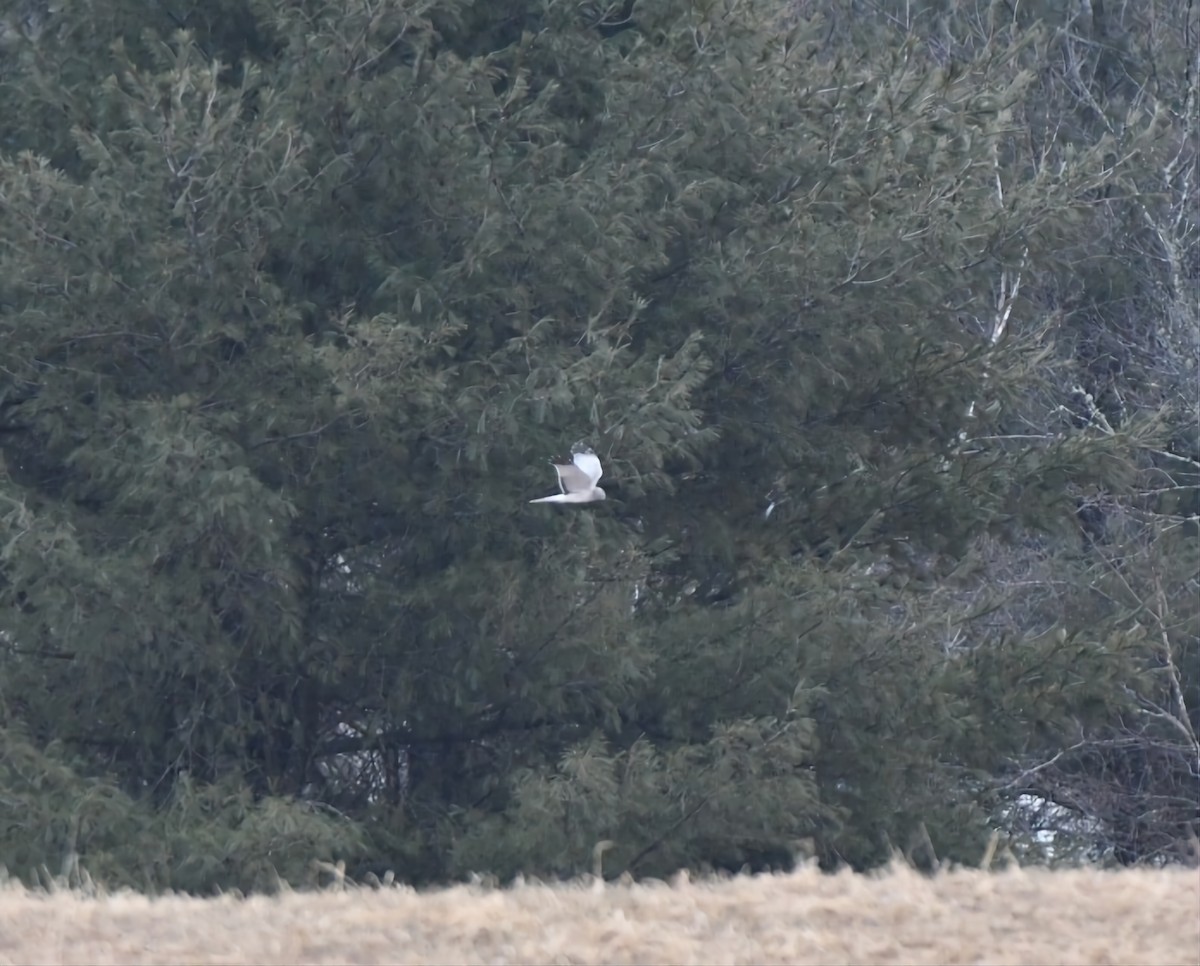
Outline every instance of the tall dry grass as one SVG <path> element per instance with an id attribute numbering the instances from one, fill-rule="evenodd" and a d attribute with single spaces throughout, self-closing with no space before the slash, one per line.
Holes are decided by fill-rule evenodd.
<path id="1" fill-rule="evenodd" d="M 402 888 L 354 889 L 243 899 L 147 898 L 130 894 L 88 897 L 76 892 L 39 893 L 12 888 L 0 894 L 0 963 L 250 963 L 277 964 L 317 963 L 844 963 L 1179 964 L 1200 962 L 1200 873 L 1194 870 L 1105 872 L 1092 870 L 953 871 L 928 879 L 901 866 L 878 876 L 825 876 L 810 868 L 786 875 L 628 885 L 524 885 L 502 890 L 462 886 L 424 893 Z"/>

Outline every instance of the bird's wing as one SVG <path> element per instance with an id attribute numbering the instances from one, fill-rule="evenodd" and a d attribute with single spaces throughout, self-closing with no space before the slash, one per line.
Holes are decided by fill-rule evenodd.
<path id="1" fill-rule="evenodd" d="M 579 492 L 585 492 L 591 490 L 594 484 L 586 472 L 575 464 L 553 464 L 559 478 L 560 487 L 564 494 Z"/>
<path id="2" fill-rule="evenodd" d="M 568 502 L 570 498 L 567 494 L 561 493 L 545 497 L 534 499 L 528 502 L 532 504 L 543 503 L 561 503 Z"/>
<path id="3" fill-rule="evenodd" d="M 595 454 L 588 452 L 580 452 L 573 455 L 573 461 L 575 465 L 590 481 L 589 488 L 594 487 L 602 475 L 601 463 Z"/>

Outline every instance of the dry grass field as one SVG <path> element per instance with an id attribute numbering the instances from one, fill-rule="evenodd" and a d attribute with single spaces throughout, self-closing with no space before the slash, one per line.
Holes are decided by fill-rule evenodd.
<path id="1" fill-rule="evenodd" d="M 36 893 L 12 888 L 0 894 L 0 963 L 225 963 L 677 963 L 843 963 L 1180 964 L 1200 962 L 1200 872 L 1195 870 L 1118 872 L 1021 870 L 993 873 L 957 870 L 928 879 L 899 866 L 880 876 L 823 876 L 810 868 L 786 875 L 631 885 L 524 885 L 502 890 L 463 886 L 422 893 L 404 889 L 352 889 L 245 899 L 148 898 L 127 894 L 88 898 L 76 892 Z"/>

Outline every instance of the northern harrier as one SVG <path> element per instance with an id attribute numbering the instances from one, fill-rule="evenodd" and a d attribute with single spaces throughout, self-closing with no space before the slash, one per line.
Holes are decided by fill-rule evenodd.
<path id="1" fill-rule="evenodd" d="M 598 458 L 591 450 L 575 453 L 571 464 L 553 464 L 556 471 L 561 492 L 545 497 L 532 500 L 529 503 L 586 503 L 606 500 L 605 490 L 596 485 L 602 475 L 602 468 Z"/>

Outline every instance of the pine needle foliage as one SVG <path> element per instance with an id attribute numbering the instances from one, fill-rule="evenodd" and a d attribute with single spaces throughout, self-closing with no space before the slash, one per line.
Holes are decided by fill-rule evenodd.
<path id="1" fill-rule="evenodd" d="M 1073 540 L 1078 491 L 1129 492 L 1163 426 L 1139 417 L 1101 434 L 1062 419 L 1062 318 L 1046 298 L 1074 269 L 1060 254 L 1097 230 L 1101 191 L 1140 190 L 1129 173 L 1162 128 L 1135 104 L 1115 129 L 1040 155 L 1023 138 L 1055 36 L 1044 24 L 1014 25 L 944 61 L 913 40 L 831 47 L 827 19 L 799 20 L 768 0 L 675 0 L 618 8 L 548 0 L 288 0 L 186 4 L 172 12 L 141 0 L 63 0 L 37 32 L 14 32 L 0 82 L 9 109 L 0 124 L 0 721 L 33 768 L 105 798 L 68 846 L 92 870 L 151 888 L 260 888 L 303 879 L 300 854 L 424 882 L 473 872 L 569 874 L 590 868 L 597 842 L 611 841 L 605 872 L 661 875 L 682 867 L 784 864 L 809 839 L 827 865 L 874 866 L 920 832 L 941 858 L 977 859 L 997 811 L 988 778 L 1044 737 L 1114 710 L 1138 663 L 1110 626 L 983 632 L 984 607 L 947 603 L 946 587 L 965 587 L 980 541 Z M 525 503 L 554 485 L 548 462 L 580 444 L 601 455 L 610 500 L 571 514 Z M 968 653 L 945 643 L 969 632 L 980 639 Z M 37 848 L 67 849 L 57 832 Z"/>

